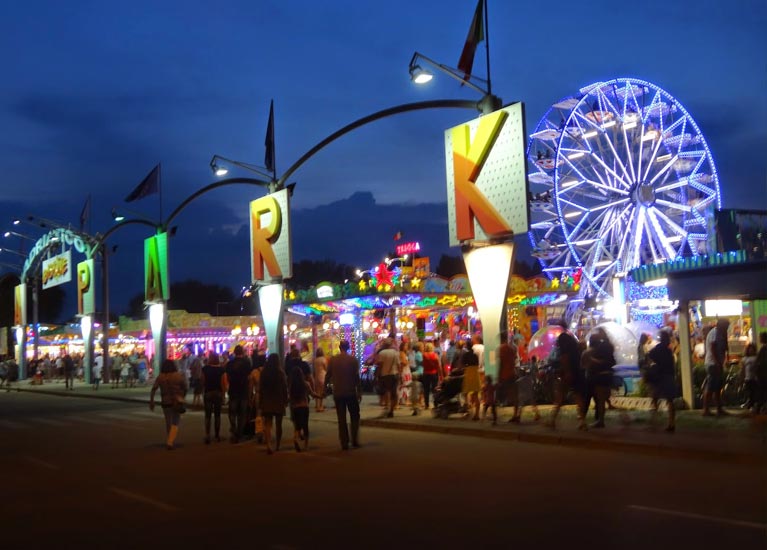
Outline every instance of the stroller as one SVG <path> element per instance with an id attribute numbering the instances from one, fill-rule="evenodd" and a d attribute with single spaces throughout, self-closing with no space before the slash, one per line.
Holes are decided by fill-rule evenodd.
<path id="1" fill-rule="evenodd" d="M 451 376 L 444 379 L 442 383 L 436 388 L 434 396 L 434 407 L 432 410 L 432 417 L 446 419 L 452 414 L 463 412 L 464 408 L 460 401 L 460 397 L 463 381 L 463 376 Z"/>

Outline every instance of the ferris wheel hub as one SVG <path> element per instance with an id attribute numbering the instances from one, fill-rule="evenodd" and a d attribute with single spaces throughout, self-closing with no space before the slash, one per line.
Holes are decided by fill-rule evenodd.
<path id="1" fill-rule="evenodd" d="M 646 207 L 652 206 L 655 202 L 655 191 L 652 185 L 645 184 L 641 184 L 637 187 L 636 194 L 636 199 L 638 203 Z"/>

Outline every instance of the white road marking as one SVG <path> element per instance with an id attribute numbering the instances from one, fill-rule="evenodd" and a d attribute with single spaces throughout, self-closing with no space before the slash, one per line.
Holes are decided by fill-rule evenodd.
<path id="1" fill-rule="evenodd" d="M 674 516 L 710 522 L 714 522 L 723 524 L 762 530 L 767 530 L 767 524 L 710 516 L 693 513 L 657 508 L 638 505 L 629 505 L 628 508 L 640 511 Z"/>
<path id="2" fill-rule="evenodd" d="M 0 426 L 10 429 L 15 429 L 13 430 L 19 429 L 25 427 L 24 424 L 22 424 L 10 420 L 0 419 Z"/>
<path id="3" fill-rule="evenodd" d="M 164 511 L 178 511 L 179 509 L 171 505 L 136 493 L 113 487 L 107 487 L 111 492 L 128 499 L 143 503 Z"/>
<path id="4" fill-rule="evenodd" d="M 45 418 L 37 418 L 31 417 L 26 420 L 47 425 L 59 427 L 64 427 L 72 425 L 66 422 L 62 422 L 58 420 L 56 420 Z"/>
<path id="5" fill-rule="evenodd" d="M 60 467 L 58 465 L 39 459 L 33 457 L 25 456 L 24 459 L 31 463 L 41 466 L 48 469 L 55 470 L 60 470 Z"/>

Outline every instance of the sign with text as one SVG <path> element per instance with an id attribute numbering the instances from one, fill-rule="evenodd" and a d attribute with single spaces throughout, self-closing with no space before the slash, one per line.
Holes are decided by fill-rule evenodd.
<path id="1" fill-rule="evenodd" d="M 397 245 L 396 250 L 397 255 L 400 256 L 411 255 L 421 250 L 420 243 L 418 242 L 411 242 L 407 243 L 404 243 Z"/>
<path id="2" fill-rule="evenodd" d="M 89 259 L 77 264 L 77 281 L 78 303 L 78 313 L 81 315 L 92 315 L 95 311 L 95 291 L 94 268 L 94 263 L 93 259 Z"/>
<path id="3" fill-rule="evenodd" d="M 415 258 L 413 261 L 413 269 L 415 277 L 422 279 L 428 278 L 430 274 L 430 261 L 429 257 L 423 257 L 419 258 Z"/>
<path id="4" fill-rule="evenodd" d="M 250 241 L 251 263 L 251 282 L 261 281 L 276 282 L 292 277 L 292 254 L 290 225 L 289 190 L 283 189 L 250 202 Z"/>
<path id="5" fill-rule="evenodd" d="M 155 303 L 169 300 L 168 262 L 167 255 L 168 252 L 167 233 L 162 232 L 146 239 L 144 245 L 145 267 L 145 302 L 151 303 Z"/>
<path id="6" fill-rule="evenodd" d="M 26 325 L 26 298 L 27 294 L 26 289 L 26 284 L 22 283 L 14 287 L 14 326 L 22 326 Z"/>
<path id="7" fill-rule="evenodd" d="M 516 234 L 528 232 L 529 217 L 524 108 L 523 103 L 516 103 L 507 107 L 447 130 L 445 136 L 449 230 L 450 246 L 457 246 L 474 242 L 495 242 L 509 240 Z"/>
<path id="8" fill-rule="evenodd" d="M 42 262 L 42 289 L 46 289 L 71 281 L 72 277 L 71 262 L 71 250 L 66 251 L 47 259 Z"/>

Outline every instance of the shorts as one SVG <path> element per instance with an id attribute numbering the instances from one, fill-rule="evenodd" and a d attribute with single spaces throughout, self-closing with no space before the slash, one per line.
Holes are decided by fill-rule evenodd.
<path id="1" fill-rule="evenodd" d="M 384 394 L 388 394 L 392 395 L 396 394 L 397 390 L 398 383 L 396 375 L 385 375 L 381 377 L 381 383 Z"/>
<path id="2" fill-rule="evenodd" d="M 707 365 L 706 368 L 707 377 L 706 386 L 706 391 L 714 393 L 721 391 L 723 383 L 722 369 L 715 365 Z"/>
<path id="3" fill-rule="evenodd" d="M 293 422 L 296 431 L 302 430 L 307 433 L 309 426 L 309 407 L 300 407 L 292 408 L 291 406 L 291 419 Z"/>

